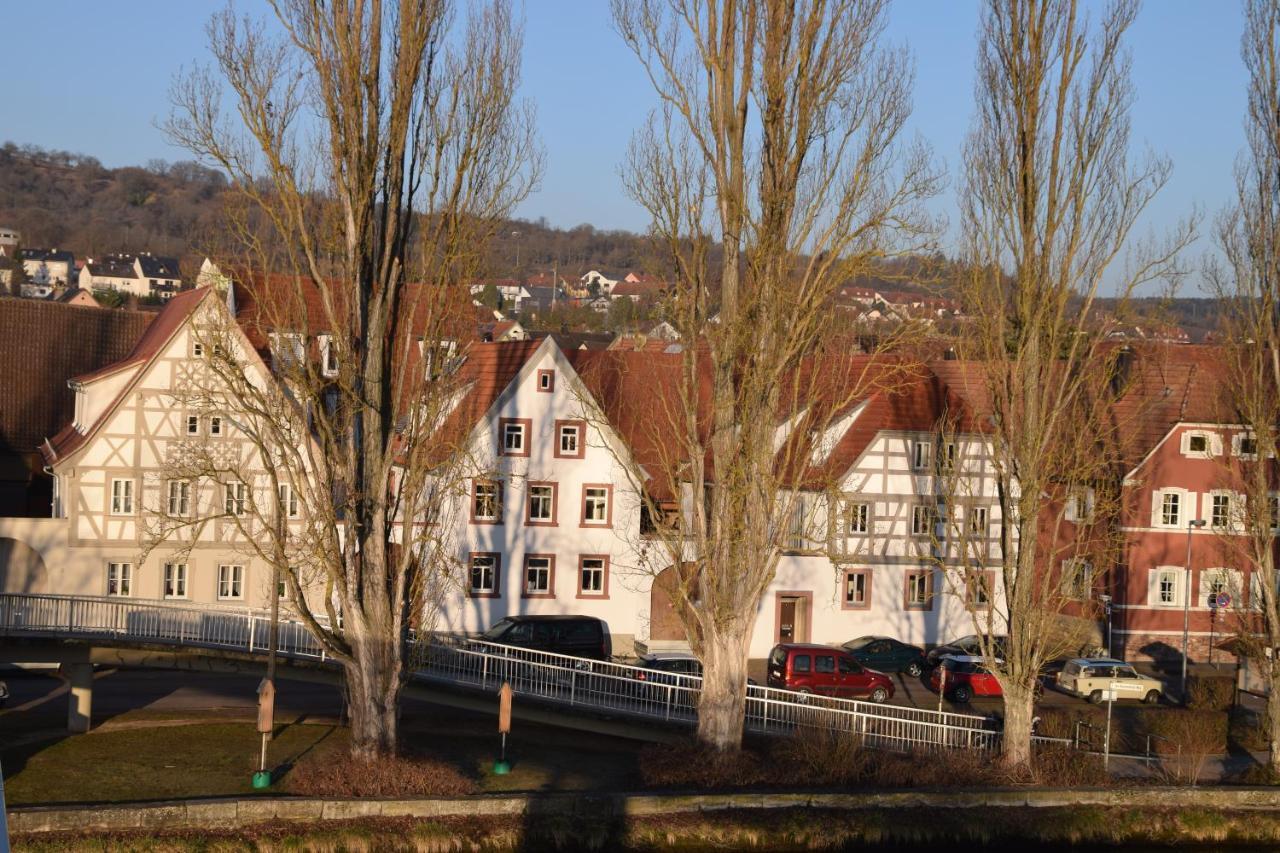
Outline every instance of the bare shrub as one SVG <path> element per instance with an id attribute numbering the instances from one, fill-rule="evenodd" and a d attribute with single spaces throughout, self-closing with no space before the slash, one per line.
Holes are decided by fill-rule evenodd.
<path id="1" fill-rule="evenodd" d="M 1164 755 L 1161 767 L 1170 780 L 1183 784 L 1196 784 L 1209 757 L 1226 751 L 1228 716 L 1222 712 L 1183 710 L 1150 717 L 1151 733 L 1162 739 L 1154 744 L 1156 751 Z"/>
<path id="2" fill-rule="evenodd" d="M 1102 758 L 1071 747 L 1054 745 L 1037 748 L 1034 755 L 1032 782 L 1036 784 L 1058 787 L 1099 786 L 1108 784 L 1110 780 L 1103 767 Z"/>
<path id="3" fill-rule="evenodd" d="M 284 780 L 284 787 L 291 794 L 322 797 L 379 797 L 458 796 L 476 793 L 476 783 L 450 764 L 422 757 L 403 756 L 368 759 L 358 758 L 344 752 L 333 751 L 303 761 L 289 771 Z"/>
<path id="4" fill-rule="evenodd" d="M 647 746 L 641 750 L 638 763 L 642 781 L 647 788 L 724 788 L 747 787 L 765 782 L 768 774 L 759 754 L 749 749 L 723 751 L 691 741 L 669 744 L 658 744 Z"/>
<path id="5" fill-rule="evenodd" d="M 1190 679 L 1188 690 L 1189 694 L 1188 707 L 1194 710 L 1221 711 L 1228 710 L 1234 703 L 1235 690 L 1234 679 L 1230 677 L 1215 676 L 1207 677 L 1201 676 Z"/>
<path id="6" fill-rule="evenodd" d="M 866 778 L 877 757 L 864 748 L 858 736 L 850 732 L 839 732 L 828 729 L 801 729 L 797 734 L 777 741 L 770 751 L 771 765 L 777 773 L 792 782 L 804 780 L 812 784 L 837 785 L 850 784 Z"/>

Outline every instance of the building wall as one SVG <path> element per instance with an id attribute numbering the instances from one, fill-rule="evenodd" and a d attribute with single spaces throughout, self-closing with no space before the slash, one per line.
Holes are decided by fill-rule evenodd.
<path id="1" fill-rule="evenodd" d="M 587 392 L 578 384 L 558 348 L 549 339 L 530 360 L 473 435 L 475 471 L 502 483 L 504 496 L 501 524 L 472 522 L 470 496 L 457 507 L 459 536 L 455 552 L 462 569 L 461 587 L 447 598 L 440 622 L 445 631 L 480 632 L 506 615 L 567 613 L 594 616 L 605 620 L 614 639 L 614 653 L 631 653 L 633 641 L 648 638 L 651 571 L 646 544 L 639 536 L 640 503 L 625 474 L 621 445 L 587 403 Z M 500 560 L 498 591 L 494 596 L 469 593 L 467 568 L 473 554 L 497 554 Z M 548 597 L 529 597 L 523 593 L 525 559 L 529 554 L 554 556 L 553 589 Z M 583 490 L 589 484 L 606 484 L 612 488 L 611 514 L 607 526 L 585 526 L 582 518 Z M 609 559 L 607 596 L 581 594 L 578 563 L 584 555 Z M 555 484 L 555 524 L 527 524 L 529 486 Z M 557 458 L 557 421 L 577 422 L 586 430 L 582 458 Z M 518 419 L 526 424 L 527 457 L 498 454 L 503 419 Z M 552 390 L 539 390 L 539 376 L 550 371 Z"/>
<path id="2" fill-rule="evenodd" d="M 1114 628 L 1118 645 L 1129 659 L 1168 659 L 1181 656 L 1185 619 L 1193 660 L 1205 659 L 1210 638 L 1241 629 L 1249 630 L 1255 623 L 1253 582 L 1240 551 L 1246 543 L 1233 526 L 1214 528 L 1212 515 L 1213 494 L 1230 496 L 1233 512 L 1241 511 L 1243 498 L 1230 465 L 1238 452 L 1233 439 L 1241 431 L 1216 425 L 1178 424 L 1125 481 L 1124 554 L 1116 575 Z M 1181 510 L 1176 524 L 1166 525 L 1162 516 L 1160 494 L 1177 491 Z M 1225 610 L 1210 607 L 1211 582 L 1221 574 L 1232 602 Z M 1189 442 L 1192 435 L 1207 435 L 1209 453 L 1190 452 Z M 1160 580 L 1163 572 L 1173 585 L 1171 602 L 1162 600 Z M 1189 528 L 1192 520 L 1206 520 L 1204 528 Z"/>

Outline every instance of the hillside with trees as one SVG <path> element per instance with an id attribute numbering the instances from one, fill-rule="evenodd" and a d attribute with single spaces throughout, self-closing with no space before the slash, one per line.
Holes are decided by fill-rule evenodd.
<path id="1" fill-rule="evenodd" d="M 228 182 L 222 173 L 191 161 L 169 162 L 154 159 L 143 166 L 108 168 L 92 156 L 7 142 L 0 149 L 0 224 L 20 230 L 24 247 L 66 248 L 80 258 L 115 252 L 149 252 L 181 258 L 188 279 L 211 246 L 219 244 Z M 618 276 L 634 270 L 668 275 L 648 236 L 623 230 L 600 229 L 586 223 L 558 229 L 541 217 L 535 221 L 508 219 L 487 248 L 483 268 L 487 277 L 520 279 L 556 268 L 563 276 L 576 277 L 593 268 Z M 885 261 L 881 275 L 859 277 L 849 285 L 870 289 L 948 295 L 959 270 L 942 255 Z M 1199 298 L 1152 299 L 1136 300 L 1130 307 L 1146 321 L 1183 326 L 1197 340 L 1217 325 L 1214 300 Z M 588 327 L 604 324 L 602 317 L 555 317 L 555 322 Z M 1108 299 L 1099 302 L 1106 311 Z"/>

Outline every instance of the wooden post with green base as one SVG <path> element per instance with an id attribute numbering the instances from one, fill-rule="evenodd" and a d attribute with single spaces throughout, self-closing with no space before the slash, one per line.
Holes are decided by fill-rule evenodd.
<path id="1" fill-rule="evenodd" d="M 511 727 L 511 722 L 513 690 L 508 682 L 504 682 L 499 691 L 499 717 L 498 726 L 501 737 L 501 749 L 499 758 L 494 764 L 493 769 L 494 775 L 504 775 L 510 772 L 511 767 L 505 756 L 505 749 L 507 737 Z"/>
<path id="2" fill-rule="evenodd" d="M 257 789 L 265 789 L 271 786 L 272 780 L 272 773 L 266 769 L 266 751 L 268 738 L 273 730 L 274 692 L 274 685 L 272 679 L 264 678 L 257 689 L 259 700 L 257 730 L 261 735 L 261 746 L 259 770 L 254 773 L 252 779 L 252 788 Z"/>

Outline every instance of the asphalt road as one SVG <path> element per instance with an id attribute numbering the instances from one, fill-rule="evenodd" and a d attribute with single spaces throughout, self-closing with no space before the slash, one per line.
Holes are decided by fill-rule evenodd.
<path id="1" fill-rule="evenodd" d="M 101 669 L 96 672 L 93 711 L 95 724 L 129 711 L 142 709 L 166 713 L 218 710 L 250 710 L 256 707 L 257 676 L 160 670 Z M 0 673 L 12 693 L 4 713 L 20 711 L 60 719 L 66 714 L 65 682 L 53 672 Z M 341 694 L 335 686 L 280 678 L 277 691 L 277 712 L 282 714 L 338 717 L 342 710 Z M 939 708 L 938 697 L 922 680 L 896 674 L 893 704 L 931 709 Z M 941 709 L 964 713 L 999 714 L 1002 702 L 997 698 L 978 698 L 964 707 L 944 700 Z M 1078 704 L 1081 700 L 1049 689 L 1041 702 L 1045 707 Z M 405 714 L 431 714 L 433 707 L 406 697 Z"/>

